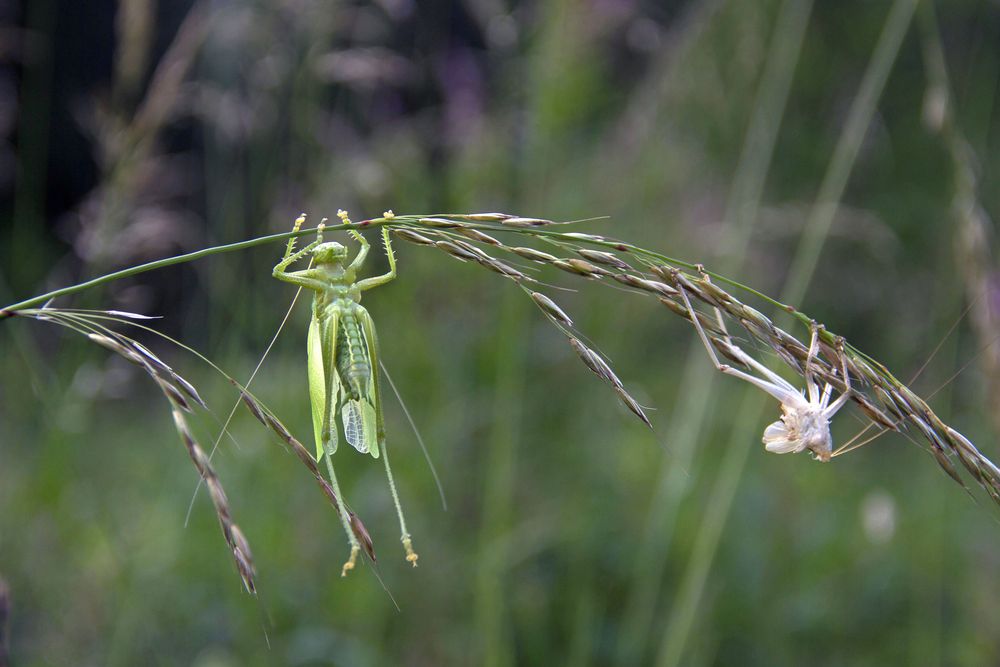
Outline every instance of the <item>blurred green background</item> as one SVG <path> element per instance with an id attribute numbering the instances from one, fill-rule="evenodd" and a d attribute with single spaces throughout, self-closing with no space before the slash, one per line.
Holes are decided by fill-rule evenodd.
<path id="1" fill-rule="evenodd" d="M 451 507 L 445 511 L 398 403 L 386 396 L 389 445 L 421 567 L 405 564 L 382 466 L 345 449 L 338 464 L 345 492 L 373 535 L 388 596 L 367 565 L 341 579 L 347 548 L 338 520 L 300 464 L 242 410 L 214 462 L 258 564 L 258 599 L 244 593 L 204 490 L 183 524 L 197 478 L 155 387 L 137 369 L 58 327 L 16 318 L 0 322 L 0 574 L 8 584 L 10 664 L 37 665 L 980 665 L 1000 663 L 1000 524 L 988 498 L 968 496 L 914 443 L 892 434 L 829 465 L 764 453 L 759 434 L 779 411 L 751 386 L 716 374 L 689 326 L 652 301 L 551 272 L 540 277 L 573 293 L 550 290 L 653 416 L 654 433 L 637 424 L 513 284 L 435 251 L 398 243 L 399 280 L 366 295 L 388 366 L 435 459 Z M 5 57 L 0 74 L 0 303 L 9 303 L 127 265 L 287 229 L 299 211 L 323 215 L 499 210 L 563 220 L 609 215 L 583 227 L 714 268 L 777 298 L 781 295 L 908 380 L 929 360 L 911 387 L 995 459 L 1000 359 L 992 332 L 1000 312 L 991 221 L 1000 212 L 999 7 L 995 1 L 894 2 L 559 0 L 182 2 L 33 0 L 3 5 Z M 155 326 L 203 352 L 239 379 L 248 376 L 282 318 L 293 291 L 269 276 L 284 247 L 277 244 L 150 273 L 57 304 L 162 314 Z M 304 341 L 309 306 L 303 298 L 254 385 L 255 392 L 306 442 L 309 432 Z M 200 440 L 209 444 L 235 397 L 226 382 L 178 348 L 141 337 L 201 390 L 214 412 L 194 419 Z M 860 429 L 864 416 L 851 407 L 832 424 L 838 442 Z"/>

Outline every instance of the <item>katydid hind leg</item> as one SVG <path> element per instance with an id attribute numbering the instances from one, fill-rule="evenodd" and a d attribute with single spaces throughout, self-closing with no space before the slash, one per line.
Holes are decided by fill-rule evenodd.
<path id="1" fill-rule="evenodd" d="M 366 338 L 369 344 L 373 389 L 376 402 L 376 418 L 378 438 L 377 446 L 381 453 L 391 493 L 397 513 L 401 531 L 401 539 L 406 555 L 406 560 L 416 567 L 419 556 L 413 549 L 411 537 L 406 527 L 406 523 L 394 478 L 389 461 L 389 456 L 384 434 L 384 427 L 378 378 L 379 363 L 377 338 L 371 316 L 363 308 L 359 308 L 359 318 Z"/>

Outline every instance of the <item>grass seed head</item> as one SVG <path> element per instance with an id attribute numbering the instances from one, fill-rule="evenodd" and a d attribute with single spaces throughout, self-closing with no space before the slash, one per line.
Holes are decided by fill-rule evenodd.
<path id="1" fill-rule="evenodd" d="M 500 221 L 502 225 L 514 227 L 533 227 L 544 226 L 554 224 L 551 220 L 521 217 L 508 217 Z"/>
<path id="2" fill-rule="evenodd" d="M 444 218 L 428 217 L 418 219 L 418 223 L 427 227 L 442 229 L 452 229 L 466 227 L 463 223 L 457 221 Z"/>
<path id="3" fill-rule="evenodd" d="M 411 230 L 403 228 L 397 228 L 392 231 L 397 237 L 418 245 L 431 246 L 435 245 L 435 241 L 425 236 Z"/>
<path id="4" fill-rule="evenodd" d="M 490 261 L 481 261 L 480 264 L 489 269 L 503 276 L 516 281 L 520 281 L 537 282 L 532 279 L 522 272 L 499 260 L 491 257 Z"/>
<path id="5" fill-rule="evenodd" d="M 171 383 L 155 374 L 152 377 L 169 401 L 175 406 L 187 412 L 192 412 L 192 408 L 185 397 L 183 393 L 179 390 Z"/>
<path id="6" fill-rule="evenodd" d="M 509 250 L 525 259 L 541 263 L 553 264 L 560 260 L 555 256 L 532 248 L 524 247 L 511 247 Z"/>
<path id="7" fill-rule="evenodd" d="M 643 422 L 647 427 L 652 428 L 652 424 L 641 407 L 623 387 L 615 387 L 615 390 L 619 398 L 625 406 Z"/>
<path id="8" fill-rule="evenodd" d="M 596 374 L 617 389 L 623 388 L 623 384 L 610 367 L 597 353 L 574 337 L 570 337 L 569 342 L 571 346 L 586 366 Z"/>
<path id="9" fill-rule="evenodd" d="M 623 270 L 631 270 L 631 266 L 612 253 L 584 248 L 580 248 L 575 251 L 583 258 L 595 263 L 614 267 Z"/>
<path id="10" fill-rule="evenodd" d="M 500 222 L 515 217 L 508 214 L 493 212 L 495 213 L 484 213 L 468 214 L 461 217 L 471 221 L 488 222 Z"/>
<path id="11" fill-rule="evenodd" d="M 463 228 L 456 230 L 457 233 L 479 242 L 498 247 L 503 245 L 499 240 L 474 228 Z"/>
<path id="12" fill-rule="evenodd" d="M 474 253 L 464 249 L 455 243 L 454 242 L 442 240 L 443 241 L 436 241 L 434 245 L 438 248 L 444 251 L 450 255 L 461 261 L 478 261 L 478 256 Z"/>
<path id="13" fill-rule="evenodd" d="M 246 391 L 240 388 L 240 398 L 254 417 L 262 424 L 269 427 L 271 426 L 264 411 L 257 401 Z"/>
<path id="14" fill-rule="evenodd" d="M 552 264 L 558 268 L 569 273 L 589 278 L 598 279 L 610 273 L 584 260 L 573 258 L 571 259 L 556 259 Z"/>
<path id="15" fill-rule="evenodd" d="M 353 533 L 358 540 L 365 552 L 373 562 L 377 562 L 376 556 L 372 540 L 369 533 L 360 518 L 352 511 L 348 511 L 349 517 L 349 524 Z"/>
<path id="16" fill-rule="evenodd" d="M 530 295 L 532 299 L 545 314 L 556 322 L 571 328 L 573 323 L 569 316 L 551 299 L 547 296 L 539 292 L 531 292 Z"/>

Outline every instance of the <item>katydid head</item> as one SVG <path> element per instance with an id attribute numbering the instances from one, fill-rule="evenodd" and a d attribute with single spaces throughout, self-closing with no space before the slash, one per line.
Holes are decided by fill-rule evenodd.
<path id="1" fill-rule="evenodd" d="M 343 265 L 347 257 L 348 253 L 347 248 L 338 242 L 326 242 L 320 244 L 312 251 L 314 262 L 317 266 L 326 265 Z"/>

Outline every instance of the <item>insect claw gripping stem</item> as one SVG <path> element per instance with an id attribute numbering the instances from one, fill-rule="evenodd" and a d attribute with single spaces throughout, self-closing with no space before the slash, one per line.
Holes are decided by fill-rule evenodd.
<path id="1" fill-rule="evenodd" d="M 293 224 L 292 232 L 299 232 L 306 219 L 307 215 L 305 213 L 301 213 L 296 219 Z M 286 249 L 285 258 L 293 254 L 297 238 L 295 235 L 288 240 L 288 243 Z"/>
<path id="2" fill-rule="evenodd" d="M 413 567 L 417 567 L 417 562 L 420 556 L 412 549 L 412 541 L 409 535 L 404 535 L 401 539 L 403 545 L 406 553 L 406 560 L 411 563 Z"/>
<path id="3" fill-rule="evenodd" d="M 352 546 L 349 559 L 343 564 L 342 569 L 341 576 L 346 577 L 349 571 L 354 569 L 356 565 L 357 557 L 360 551 L 360 546 Z"/>

